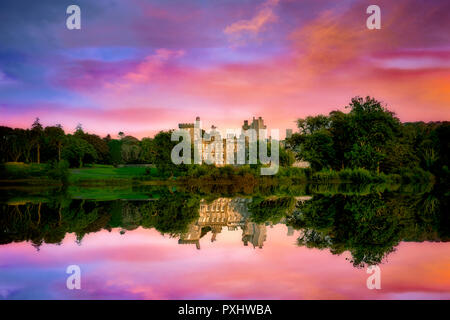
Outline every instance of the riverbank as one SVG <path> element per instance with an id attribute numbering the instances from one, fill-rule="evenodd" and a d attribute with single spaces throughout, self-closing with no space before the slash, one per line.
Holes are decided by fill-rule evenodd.
<path id="1" fill-rule="evenodd" d="M 189 166 L 185 171 L 179 172 L 175 175 L 160 171 L 156 168 L 146 165 L 140 165 L 116 167 L 109 165 L 93 165 L 88 167 L 68 169 L 59 165 L 39 164 L 9 163 L 3 165 L 0 176 L 0 186 L 24 185 L 37 186 L 41 185 L 58 186 L 64 185 L 69 186 L 92 187 L 132 185 L 188 185 L 192 186 L 207 185 L 241 185 L 251 187 L 257 185 L 291 185 L 309 183 L 322 184 L 326 183 L 337 184 L 351 183 L 356 184 L 378 184 L 382 183 L 395 184 L 429 184 L 435 182 L 435 177 L 430 173 L 419 168 L 398 171 L 399 173 L 389 174 L 372 172 L 361 168 L 353 169 L 344 169 L 339 171 L 329 170 L 314 171 L 308 168 L 281 167 L 275 176 L 260 176 L 258 167 L 249 166 L 231 167 L 233 166 L 217 167 L 205 165 L 199 166 Z"/>

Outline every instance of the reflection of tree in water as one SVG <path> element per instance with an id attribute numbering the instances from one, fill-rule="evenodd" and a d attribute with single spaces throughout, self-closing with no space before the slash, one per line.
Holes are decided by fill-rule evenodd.
<path id="1" fill-rule="evenodd" d="M 303 231 L 298 239 L 298 244 L 309 248 L 328 249 L 334 254 L 340 254 L 348 250 L 352 256 L 351 261 L 357 267 L 381 263 L 386 256 L 395 250 L 400 241 L 449 241 L 449 228 L 448 197 L 431 193 L 412 195 L 385 193 L 362 195 L 317 195 L 311 200 L 299 204 L 293 217 L 287 223 Z"/>
<path id="2" fill-rule="evenodd" d="M 352 255 L 351 261 L 356 266 L 381 263 L 386 256 L 393 251 L 400 241 L 450 241 L 450 218 L 448 198 L 444 188 L 436 188 L 430 192 L 422 192 L 398 193 L 382 191 L 359 194 L 353 191 L 345 194 L 317 194 L 310 200 L 301 197 L 283 196 L 254 196 L 252 201 L 236 201 L 240 198 L 219 198 L 215 195 L 208 196 L 165 188 L 157 189 L 157 195 L 145 201 L 130 200 L 94 201 L 71 199 L 62 195 L 53 195 L 51 199 L 37 199 L 32 202 L 18 201 L 0 204 L 0 244 L 29 241 L 38 248 L 42 243 L 60 244 L 67 233 L 75 233 L 79 244 L 86 234 L 119 227 L 122 233 L 139 227 L 154 228 L 164 234 L 180 237 L 181 241 L 195 241 L 209 232 L 218 233 L 220 228 L 224 226 L 232 229 L 238 227 L 242 229 L 242 241 L 260 247 L 265 240 L 265 225 L 269 224 L 284 223 L 302 231 L 297 243 L 310 248 L 328 249 L 334 254 L 340 254 L 347 251 Z M 226 215 L 222 212 L 225 202 L 231 204 L 230 208 L 239 204 L 245 206 Z M 207 215 L 200 212 L 202 206 L 210 211 Z M 199 233 L 194 236 L 196 227 Z"/>
<path id="3" fill-rule="evenodd" d="M 0 204 L 0 244 L 15 242 L 29 241 L 38 248 L 42 243 L 50 243 L 57 244 L 61 243 L 67 233 L 75 233 L 79 244 L 86 234 L 99 231 L 103 229 L 122 228 L 122 230 L 133 230 L 140 226 L 147 228 L 154 228 L 164 234 L 177 235 L 187 230 L 188 225 L 198 217 L 199 197 L 181 193 L 162 192 L 157 199 L 146 201 L 124 201 L 120 200 L 108 201 L 89 201 L 83 200 L 57 199 L 53 201 L 39 202 L 27 202 Z"/>

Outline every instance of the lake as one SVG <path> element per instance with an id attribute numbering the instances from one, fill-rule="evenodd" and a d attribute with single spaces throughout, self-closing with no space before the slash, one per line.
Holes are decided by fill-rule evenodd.
<path id="1" fill-rule="evenodd" d="M 193 188 L 174 186 L 48 189 L 28 188 L 3 188 L 0 199 L 0 299 L 450 299 L 450 226 L 448 193 L 437 186 L 361 186 L 305 185 L 297 189 L 278 187 L 255 191 L 235 193 L 221 187 Z M 71 264 L 80 267 L 81 289 L 68 290 L 66 282 L 70 275 L 66 271 Z M 366 268 L 376 265 L 380 268 L 380 289 L 368 289 L 367 280 L 371 275 Z"/>

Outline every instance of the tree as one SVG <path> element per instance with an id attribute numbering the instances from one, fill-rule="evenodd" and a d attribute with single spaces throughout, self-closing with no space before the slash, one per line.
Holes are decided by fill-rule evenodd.
<path id="1" fill-rule="evenodd" d="M 97 161 L 101 163 L 105 163 L 109 162 L 109 148 L 107 142 L 101 138 L 97 135 L 94 134 L 84 133 L 81 138 L 87 142 L 91 145 L 92 145 L 96 152 L 97 156 Z"/>
<path id="2" fill-rule="evenodd" d="M 67 143 L 63 149 L 63 158 L 69 161 L 72 166 L 76 164 L 81 168 L 85 162 L 91 161 L 95 161 L 97 158 L 97 154 L 93 146 L 84 140 L 74 135 L 67 135 Z"/>
<path id="3" fill-rule="evenodd" d="M 7 142 L 9 146 L 9 152 L 8 154 L 10 159 L 15 162 L 18 162 L 19 160 L 24 154 L 26 150 L 27 142 L 27 137 L 26 130 L 22 129 L 14 129 L 10 135 L 9 134 Z"/>
<path id="4" fill-rule="evenodd" d="M 331 133 L 327 129 L 322 129 L 311 134 L 306 136 L 304 142 L 301 147 L 300 153 L 300 157 L 306 161 L 310 162 L 311 167 L 316 170 L 320 170 L 324 168 L 331 168 L 335 161 L 335 152 L 333 146 L 333 141 Z"/>
<path id="5" fill-rule="evenodd" d="M 122 160 L 121 149 L 122 144 L 121 140 L 112 139 L 108 142 L 109 154 L 110 160 L 113 165 L 116 166 L 124 162 Z"/>
<path id="6" fill-rule="evenodd" d="M 136 162 L 139 158 L 140 150 L 139 141 L 137 138 L 130 136 L 126 136 L 121 139 L 121 154 L 122 160 L 126 162 L 127 163 L 132 163 Z"/>
<path id="7" fill-rule="evenodd" d="M 174 147 L 177 143 L 176 141 L 171 141 L 172 131 L 161 131 L 154 136 L 155 158 L 155 164 L 159 172 L 163 175 L 174 175 L 181 171 L 186 171 L 188 167 L 184 164 L 176 165 L 172 162 L 171 156 L 171 152 Z"/>
<path id="8" fill-rule="evenodd" d="M 65 137 L 65 133 L 61 126 L 59 125 L 55 125 L 57 126 L 47 126 L 44 130 L 44 136 L 47 144 L 51 147 L 56 149 L 57 151 L 57 157 L 58 161 L 61 161 L 61 155 L 62 147 Z"/>
<path id="9" fill-rule="evenodd" d="M 347 108 L 351 109 L 349 116 L 350 123 L 348 128 L 352 134 L 354 145 L 347 158 L 351 167 L 357 167 L 361 163 L 361 159 L 370 155 L 373 159 L 370 164 L 366 163 L 366 167 L 376 168 L 379 171 L 381 161 L 386 157 L 386 148 L 387 144 L 399 136 L 401 126 L 400 121 L 396 118 L 394 113 L 381 106 L 381 103 L 373 98 L 367 97 L 364 99 L 360 97 L 354 97 Z M 362 151 L 362 155 L 357 153 Z"/>
<path id="10" fill-rule="evenodd" d="M 398 147 L 401 136 L 401 124 L 394 113 L 382 106 L 380 102 L 370 97 L 354 97 L 346 108 L 351 109 L 347 114 L 341 111 L 333 111 L 327 116 L 321 115 L 304 119 L 298 119 L 297 123 L 301 133 L 295 134 L 287 141 L 290 149 L 295 151 L 297 159 L 302 159 L 310 162 L 313 169 L 331 168 L 337 170 L 345 168 L 365 168 L 369 170 L 378 171 L 382 168 L 388 172 L 393 170 L 392 166 L 401 159 L 395 159 L 395 152 L 400 151 L 403 156 L 407 156 L 413 164 L 414 160 L 410 155 L 410 149 Z"/>
<path id="11" fill-rule="evenodd" d="M 352 148 L 353 144 L 353 134 L 351 129 L 350 120 L 351 116 L 341 111 L 331 111 L 329 116 L 331 123 L 330 128 L 330 132 L 332 136 L 335 153 L 336 160 L 334 169 L 338 170 L 347 167 L 348 163 L 344 155 L 349 152 Z"/>
<path id="12" fill-rule="evenodd" d="M 39 165 L 40 161 L 40 151 L 43 138 L 43 128 L 41 124 L 40 123 L 40 119 L 38 118 L 37 117 L 32 125 L 31 132 L 32 143 L 36 146 L 37 158 L 37 162 Z"/>
<path id="13" fill-rule="evenodd" d="M 305 119 L 298 119 L 297 122 L 297 127 L 299 128 L 301 133 L 306 134 L 311 134 L 315 132 L 316 131 L 323 129 L 328 129 L 330 125 L 330 120 L 327 116 L 323 115 L 320 115 L 316 116 L 309 116 Z"/>
<path id="14" fill-rule="evenodd" d="M 150 138 L 143 138 L 141 141 L 140 145 L 141 149 L 141 153 L 140 155 L 142 162 L 147 163 L 153 163 L 155 162 L 156 154 L 154 140 Z"/>
<path id="15" fill-rule="evenodd" d="M 290 167 L 295 161 L 295 154 L 291 150 L 280 146 L 279 153 L 279 162 L 280 166 L 286 167 Z"/>
<path id="16" fill-rule="evenodd" d="M 0 163 L 7 162 L 9 158 L 9 156 L 11 145 L 10 139 L 13 134 L 14 130 L 11 128 L 4 126 L 0 126 Z"/>

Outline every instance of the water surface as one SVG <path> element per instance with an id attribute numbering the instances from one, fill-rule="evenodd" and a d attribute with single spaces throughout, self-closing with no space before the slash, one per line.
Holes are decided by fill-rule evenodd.
<path id="1" fill-rule="evenodd" d="M 166 187 L 153 190 L 126 192 L 107 200 L 92 199 L 76 190 L 68 192 L 10 192 L 3 196 L 0 213 L 0 297 L 4 299 L 450 299 L 450 257 L 448 197 L 434 189 L 423 192 L 386 191 L 376 192 L 310 192 L 300 195 L 278 194 L 223 195 L 195 193 Z M 81 268 L 82 290 L 67 290 L 66 285 L 66 267 L 77 264 Z M 381 290 L 368 290 L 366 267 L 375 264 L 381 267 Z"/>

